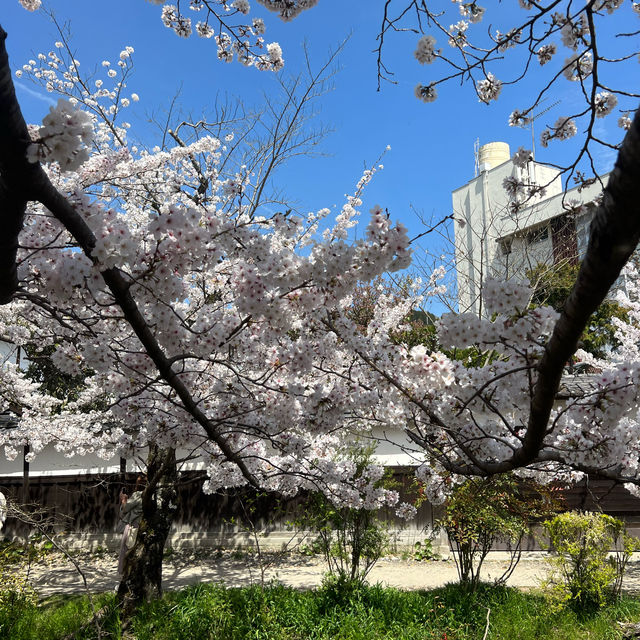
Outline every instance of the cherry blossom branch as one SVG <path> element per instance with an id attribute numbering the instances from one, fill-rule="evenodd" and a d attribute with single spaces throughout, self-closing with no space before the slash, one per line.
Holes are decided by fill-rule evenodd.
<path id="1" fill-rule="evenodd" d="M 91 255 L 97 241 L 91 230 L 65 197 L 57 191 L 39 164 L 27 163 L 26 150 L 28 138 L 27 128 L 15 95 L 5 46 L 6 32 L 0 30 L 0 153 L 0 176 L 5 181 L 11 180 L 12 197 L 25 203 L 28 199 L 40 202 L 61 222 L 78 243 L 87 257 L 95 262 Z M 118 269 L 112 268 L 100 272 L 120 309 L 164 380 L 176 393 L 186 409 L 220 448 L 229 461 L 233 461 L 252 485 L 259 485 L 243 461 L 219 435 L 214 425 L 206 416 L 171 366 L 170 362 L 151 331 L 130 292 L 130 284 Z M 17 237 L 22 225 L 24 209 L 11 208 L 4 211 L 9 232 L 7 236 L 17 249 Z M 13 264 L 9 265 L 6 260 L 0 263 L 0 282 L 12 283 L 12 277 L 16 280 L 14 285 L 5 287 L 5 303 L 15 293 L 17 286 L 14 250 Z"/>
<path id="2" fill-rule="evenodd" d="M 577 348 L 578 341 L 591 315 L 603 301 L 640 240 L 640 111 L 638 111 L 622 143 L 614 168 L 604 191 L 602 204 L 597 208 L 592 222 L 589 244 L 576 281 L 548 343 L 538 369 L 538 377 L 531 404 L 530 417 L 522 448 L 510 462 L 511 468 L 526 464 L 534 459 L 542 447 L 548 421 L 566 363 Z"/>
<path id="3" fill-rule="evenodd" d="M 549 420 L 567 362 L 576 350 L 579 339 L 592 313 L 597 309 L 620 274 L 621 270 L 635 249 L 640 238 L 640 112 L 638 111 L 622 143 L 616 163 L 604 192 L 602 203 L 598 206 L 592 223 L 589 245 L 575 284 L 556 323 L 537 369 L 538 374 L 531 400 L 528 422 L 521 446 L 508 458 L 499 462 L 481 461 L 476 457 L 472 466 L 455 464 L 444 465 L 450 470 L 462 474 L 489 474 L 500 473 L 543 461 L 562 461 L 561 457 L 550 455 L 545 449 L 545 439 L 550 435 Z M 596 472 L 593 467 L 581 470 Z M 580 470 L 580 465 L 567 463 Z"/>

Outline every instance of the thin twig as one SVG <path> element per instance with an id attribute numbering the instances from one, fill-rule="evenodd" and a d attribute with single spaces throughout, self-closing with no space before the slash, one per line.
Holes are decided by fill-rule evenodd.
<path id="1" fill-rule="evenodd" d="M 487 607 L 486 625 L 483 637 L 483 640 L 487 640 L 488 634 L 490 623 L 490 615 L 491 611 L 490 607 Z"/>

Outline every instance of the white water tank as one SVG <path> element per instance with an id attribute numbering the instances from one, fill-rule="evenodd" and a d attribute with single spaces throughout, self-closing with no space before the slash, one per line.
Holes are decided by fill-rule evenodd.
<path id="1" fill-rule="evenodd" d="M 511 158 L 509 145 L 504 142 L 491 142 L 480 147 L 478 154 L 478 164 L 480 171 L 482 171 L 494 168 L 507 161 Z"/>

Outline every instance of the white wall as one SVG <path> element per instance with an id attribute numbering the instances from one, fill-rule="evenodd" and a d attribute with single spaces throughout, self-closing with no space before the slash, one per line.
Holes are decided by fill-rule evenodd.
<path id="1" fill-rule="evenodd" d="M 50 444 L 29 463 L 29 477 L 36 477 L 120 473 L 120 459 L 117 455 L 105 461 L 93 454 L 68 458 L 56 451 L 54 445 Z M 415 467 L 422 463 L 424 455 L 419 451 L 411 453 L 400 448 L 418 449 L 410 440 L 402 429 L 375 429 L 372 434 L 372 440 L 376 445 L 374 459 L 377 463 L 387 466 Z M 0 477 L 23 477 L 23 455 L 21 451 L 13 461 L 6 460 L 4 452 L 0 452 Z M 189 451 L 177 451 L 180 471 L 204 470 L 205 465 L 201 460 L 193 459 L 179 463 L 189 457 Z M 135 459 L 127 458 L 127 472 L 135 472 L 143 467 L 146 453 L 142 450 Z"/>
<path id="2" fill-rule="evenodd" d="M 480 313 L 480 302 L 479 298 L 481 283 L 487 276 L 510 277 L 525 277 L 525 272 L 539 263 L 553 263 L 553 252 L 550 228 L 546 240 L 531 242 L 526 237 L 530 231 L 547 226 L 549 221 L 564 212 L 569 202 L 585 203 L 593 200 L 601 191 L 600 183 L 596 183 L 580 192 L 575 188 L 564 193 L 558 170 L 531 161 L 526 171 L 515 167 L 513 161 L 509 160 L 482 173 L 452 193 L 453 213 L 458 218 L 464 220 L 465 225 L 455 224 L 455 244 L 458 290 L 458 308 L 460 312 Z M 503 186 L 504 179 L 511 176 L 523 178 L 533 184 L 545 186 L 545 194 L 534 198 L 530 205 L 513 214 L 509 206 L 509 200 Z M 579 256 L 585 254 L 590 214 L 576 220 Z M 505 254 L 500 246 L 503 241 L 511 242 L 511 253 Z M 607 175 L 602 178 L 606 185 Z"/>

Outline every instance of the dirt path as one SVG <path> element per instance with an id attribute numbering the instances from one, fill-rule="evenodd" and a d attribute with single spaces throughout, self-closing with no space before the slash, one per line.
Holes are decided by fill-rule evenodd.
<path id="1" fill-rule="evenodd" d="M 228 586 L 243 586 L 261 581 L 259 564 L 254 556 L 239 556 L 227 553 L 220 555 L 201 555 L 182 553 L 173 555 L 163 563 L 163 584 L 165 589 L 172 590 L 199 583 L 221 582 Z M 381 559 L 369 575 L 369 583 L 381 582 L 386 585 L 406 589 L 430 589 L 458 579 L 454 560 L 424 562 L 394 558 Z M 83 581 L 72 564 L 62 556 L 55 554 L 31 568 L 30 581 L 38 593 L 44 597 L 55 594 L 83 592 Z M 320 585 L 326 566 L 320 558 L 291 555 L 268 568 L 264 577 L 267 581 L 275 579 L 287 585 L 303 588 L 310 588 Z M 77 559 L 92 592 L 112 591 L 118 583 L 116 555 L 108 554 L 101 556 L 84 556 Z M 548 566 L 542 554 L 530 554 L 521 560 L 507 584 L 523 588 L 537 587 L 547 574 Z M 492 554 L 483 567 L 483 579 L 494 580 L 504 571 L 505 561 L 501 554 Z M 625 581 L 625 589 L 640 591 L 640 558 L 631 563 Z M 16 567 L 16 571 L 25 571 Z"/>
<path id="2" fill-rule="evenodd" d="M 228 586 L 243 586 L 260 582 L 260 568 L 256 557 L 248 555 L 240 556 L 230 553 L 208 555 L 183 553 L 175 553 L 163 563 L 163 587 L 172 590 L 199 583 L 221 582 Z M 380 582 L 386 585 L 406 589 L 430 589 L 458 580 L 454 560 L 424 562 L 390 557 L 379 561 L 369 575 L 369 582 L 373 584 Z M 44 597 L 55 594 L 84 592 L 82 580 L 72 563 L 61 555 L 53 554 L 43 562 L 31 567 L 29 580 L 39 594 Z M 327 567 L 320 558 L 290 555 L 286 559 L 275 561 L 265 574 L 266 581 L 274 580 L 299 588 L 311 588 L 319 585 Z M 111 554 L 98 556 L 94 555 L 76 558 L 92 592 L 113 591 L 118 581 L 116 556 Z M 536 588 L 547 575 L 548 566 L 542 553 L 531 553 L 522 559 L 507 584 L 522 588 Z M 502 574 L 506 565 L 505 555 L 497 553 L 491 555 L 483 567 L 483 579 L 493 580 Z M 625 590 L 640 591 L 640 556 L 630 563 L 625 580 Z M 24 568 L 16 567 L 16 571 L 24 572 Z"/>

